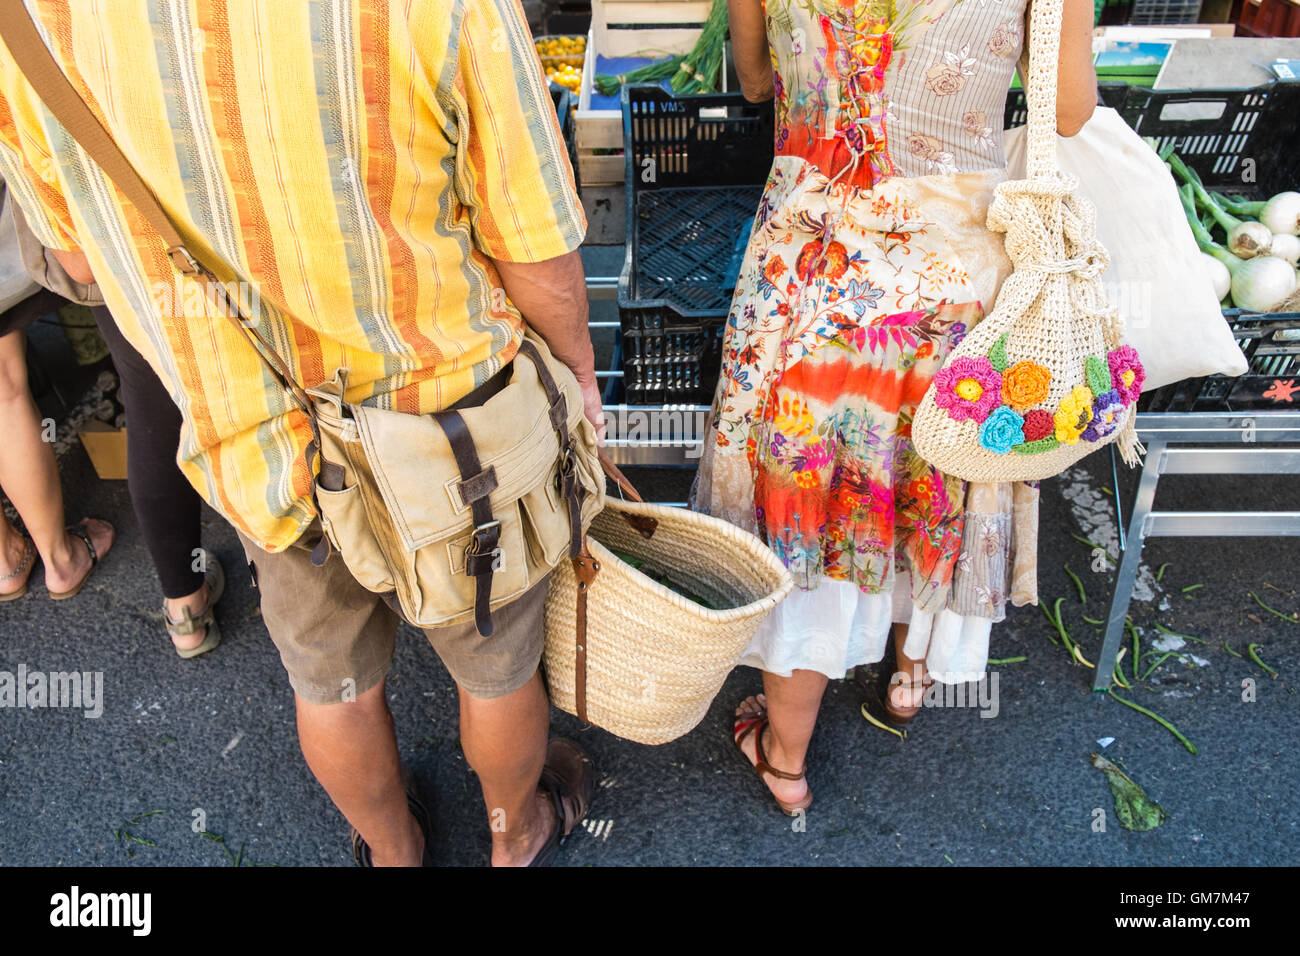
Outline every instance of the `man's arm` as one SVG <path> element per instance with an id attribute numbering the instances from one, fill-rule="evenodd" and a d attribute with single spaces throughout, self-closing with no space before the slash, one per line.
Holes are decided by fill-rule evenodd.
<path id="1" fill-rule="evenodd" d="M 517 263 L 494 259 L 506 294 L 522 314 L 527 324 L 542 337 L 555 357 L 573 372 L 582 390 L 586 415 L 595 427 L 599 438 L 603 441 L 605 433 L 601 396 L 594 369 L 594 353 L 587 324 L 589 312 L 584 270 L 579 251 L 574 251 L 537 263 Z"/>
<path id="2" fill-rule="evenodd" d="M 95 281 L 92 271 L 85 253 L 81 251 L 66 251 L 53 249 L 48 250 L 72 280 L 83 285 L 92 285 Z"/>

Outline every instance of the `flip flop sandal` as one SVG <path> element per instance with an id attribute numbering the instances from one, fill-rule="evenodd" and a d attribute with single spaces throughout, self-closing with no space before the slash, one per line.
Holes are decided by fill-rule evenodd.
<path id="1" fill-rule="evenodd" d="M 182 619 L 178 621 L 171 619 L 167 612 L 165 601 L 163 607 L 163 615 L 167 634 L 172 638 L 189 636 L 206 627 L 205 639 L 198 645 L 188 650 L 173 646 L 180 658 L 191 659 L 214 649 L 221 643 L 221 634 L 215 618 L 215 606 L 224 594 L 225 578 L 223 567 L 211 552 L 203 551 L 206 564 L 205 581 L 209 594 L 207 602 L 199 615 L 191 615 L 189 608 L 182 608 Z"/>
<path id="2" fill-rule="evenodd" d="M 587 814 L 594 796 L 595 782 L 595 770 L 593 762 L 577 744 L 565 738 L 553 738 L 548 742 L 547 756 L 538 787 L 552 798 L 556 812 L 556 825 L 547 841 L 528 865 L 532 867 L 543 867 L 551 865 L 574 828 Z"/>
<path id="3" fill-rule="evenodd" d="M 765 773 L 782 780 L 797 781 L 806 778 L 806 768 L 797 774 L 779 770 L 768 764 L 762 742 L 762 734 L 770 722 L 765 710 L 760 709 L 758 713 L 742 717 L 738 717 L 733 725 L 733 741 L 739 754 L 745 762 L 758 776 L 761 781 Z M 771 794 L 774 801 L 786 816 L 793 817 L 799 813 L 808 809 L 814 800 L 810 790 L 801 800 L 794 802 L 783 801 Z M 745 738 L 755 732 L 756 757 L 758 762 L 753 762 L 743 751 L 742 745 Z"/>
<path id="4" fill-rule="evenodd" d="M 17 591 L 0 594 L 0 603 L 10 602 L 23 598 L 28 592 L 28 587 L 30 576 L 35 564 L 36 553 L 30 538 L 24 537 L 24 555 L 16 568 L 10 573 L 0 576 L 0 584 L 22 577 L 22 585 Z"/>
<path id="5" fill-rule="evenodd" d="M 423 867 L 433 867 L 432 846 L 432 816 L 428 808 L 419 779 L 408 767 L 402 766 L 402 776 L 408 805 L 424 836 Z M 349 827 L 354 859 L 359 867 L 374 867 L 370 848 L 355 827 Z"/>
<path id="6" fill-rule="evenodd" d="M 72 588 L 59 592 L 49 592 L 49 597 L 53 600 L 67 600 L 79 594 L 100 563 L 100 558 L 84 522 L 76 525 L 68 526 L 65 530 L 68 534 L 79 539 L 85 544 L 91 559 L 91 566 L 79 582 Z"/>

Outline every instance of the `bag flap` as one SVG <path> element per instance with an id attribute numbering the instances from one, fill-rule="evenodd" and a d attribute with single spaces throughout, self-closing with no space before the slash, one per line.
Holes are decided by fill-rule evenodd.
<path id="1" fill-rule="evenodd" d="M 394 412 L 362 406 L 349 406 L 379 491 L 403 545 L 409 552 L 465 532 L 472 522 L 470 505 L 461 498 L 459 487 L 462 478 L 446 436 L 433 416 Z M 497 486 L 489 498 L 494 511 L 505 508 L 554 472 L 560 448 L 550 420 L 544 391 L 533 363 L 521 354 L 514 362 L 509 383 L 483 405 L 458 410 L 474 440 L 481 467 L 495 470 Z M 577 427 L 584 414 L 580 390 L 572 374 L 552 359 L 543 344 L 538 343 L 565 398 L 570 431 Z"/>

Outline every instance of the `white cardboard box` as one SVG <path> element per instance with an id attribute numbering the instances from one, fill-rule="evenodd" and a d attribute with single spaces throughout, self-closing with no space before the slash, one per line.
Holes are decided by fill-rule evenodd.
<path id="1" fill-rule="evenodd" d="M 609 57 L 643 55 L 653 59 L 690 52 L 696 42 L 712 7 L 712 0 L 593 0 L 591 29 L 588 35 L 583 70 L 583 83 L 575 113 L 576 140 L 579 180 L 582 185 L 621 184 L 624 180 L 623 132 L 621 110 L 591 109 L 591 92 L 596 72 L 597 54 Z M 726 90 L 726 64 L 724 60 L 722 71 L 722 90 Z M 596 150 L 618 150 L 617 154 L 596 155 Z"/>

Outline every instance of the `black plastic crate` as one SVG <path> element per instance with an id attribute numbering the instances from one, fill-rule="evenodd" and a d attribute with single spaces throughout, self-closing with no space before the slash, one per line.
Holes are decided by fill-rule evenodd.
<path id="1" fill-rule="evenodd" d="M 663 189 L 638 194 L 634 219 L 630 221 L 628 249 L 619 287 L 619 302 L 625 399 L 630 404 L 700 404 L 711 400 L 720 366 L 720 341 L 752 224 L 762 193 L 762 185 Z"/>
<path id="2" fill-rule="evenodd" d="M 1140 136 L 1155 138 L 1158 150 L 1171 142 L 1179 156 L 1201 175 L 1208 188 L 1235 193 L 1249 193 L 1265 197 L 1300 185 L 1300 154 L 1294 146 L 1300 107 L 1300 82 L 1277 82 L 1246 89 L 1210 90 L 1155 90 L 1121 84 L 1101 84 L 1101 102 L 1115 109 Z M 1023 90 L 1009 93 L 1003 124 L 1008 128 L 1026 122 Z"/>
<path id="3" fill-rule="evenodd" d="M 1232 308 L 1223 312 L 1248 360 L 1248 372 L 1235 378 L 1216 375 L 1174 383 L 1143 395 L 1138 410 L 1153 412 L 1178 412 L 1291 410 L 1300 405 L 1300 313 L 1258 313 Z"/>
<path id="4" fill-rule="evenodd" d="M 629 307 L 649 302 L 663 303 L 677 309 L 683 316 L 696 317 L 727 312 L 752 223 L 761 199 L 763 186 L 748 186 L 663 189 L 640 193 L 635 200 L 626 268 L 620 279 L 620 305 Z"/>
<path id="5" fill-rule="evenodd" d="M 623 88 L 624 150 L 627 165 L 626 192 L 627 251 L 619 285 L 624 400 L 630 404 L 703 404 L 711 400 L 720 366 L 722 333 L 751 227 L 772 162 L 774 134 L 772 104 L 750 104 L 738 93 L 675 97 L 656 85 L 632 86 Z"/>
<path id="6" fill-rule="evenodd" d="M 679 316 L 661 309 L 643 308 L 622 316 L 622 337 L 621 350 L 623 370 L 624 401 L 631 405 L 708 404 L 712 398 L 721 366 L 721 341 L 725 317 L 684 323 Z"/>
<path id="7" fill-rule="evenodd" d="M 622 88 L 622 106 L 626 179 L 629 195 L 660 188 L 764 184 L 771 166 L 775 133 L 773 103 L 748 103 L 739 92 L 675 97 L 658 85 L 631 85 Z"/>

